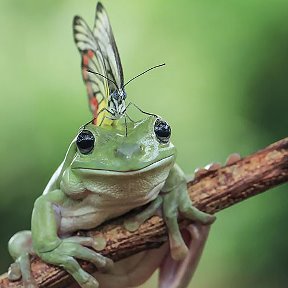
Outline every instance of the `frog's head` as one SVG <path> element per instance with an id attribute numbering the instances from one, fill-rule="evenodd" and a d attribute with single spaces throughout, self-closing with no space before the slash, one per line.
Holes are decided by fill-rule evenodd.
<path id="1" fill-rule="evenodd" d="M 175 161 L 175 148 L 170 141 L 171 128 L 163 119 L 152 116 L 144 120 L 137 122 L 129 122 L 127 126 L 118 122 L 115 126 L 98 126 L 91 124 L 87 125 L 78 135 L 76 139 L 71 145 L 70 153 L 72 160 L 71 165 L 63 166 L 63 174 L 60 185 L 62 190 L 71 197 L 79 199 L 89 195 L 97 200 L 98 205 L 101 201 L 102 209 L 106 204 L 110 207 L 119 207 L 116 209 L 120 214 L 119 200 L 122 200 L 121 205 L 122 213 L 126 212 L 136 207 L 144 205 L 155 198 L 163 186 Z"/>
<path id="2" fill-rule="evenodd" d="M 152 165 L 157 167 L 163 164 L 173 163 L 175 159 L 175 155 L 176 151 L 174 145 L 170 142 L 171 130 L 169 125 L 164 120 L 150 115 L 147 119 L 137 122 L 129 122 L 127 126 L 127 136 L 125 132 L 126 128 L 124 124 L 118 123 L 115 127 L 111 126 L 96 126 L 92 124 L 87 125 L 78 135 L 76 141 L 77 150 L 76 155 L 71 165 L 71 169 L 79 169 L 111 171 L 125 172 L 132 171 L 137 171 Z"/>

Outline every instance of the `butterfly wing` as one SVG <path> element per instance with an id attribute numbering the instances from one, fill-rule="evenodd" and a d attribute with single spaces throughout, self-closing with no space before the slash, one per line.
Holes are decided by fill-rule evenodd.
<path id="1" fill-rule="evenodd" d="M 117 83 L 118 88 L 122 88 L 124 84 L 124 80 L 123 71 L 119 54 L 113 34 L 112 30 L 107 13 L 102 4 L 99 1 L 96 7 L 95 21 L 93 31 L 93 33 L 100 47 L 103 56 L 107 74 L 108 78 L 112 80 Z M 110 93 L 117 89 L 114 84 L 109 81 L 108 86 L 109 84 Z"/>
<path id="2" fill-rule="evenodd" d="M 94 118 L 94 124 L 99 125 L 102 121 L 106 113 L 103 109 L 108 107 L 109 88 L 107 80 L 103 77 L 92 73 L 87 71 L 96 72 L 106 76 L 106 72 L 104 60 L 98 44 L 91 30 L 85 21 L 80 16 L 74 16 L 73 27 L 74 40 L 79 51 L 81 55 L 82 61 L 81 65 L 82 73 L 83 80 L 86 86 L 90 108 Z"/>

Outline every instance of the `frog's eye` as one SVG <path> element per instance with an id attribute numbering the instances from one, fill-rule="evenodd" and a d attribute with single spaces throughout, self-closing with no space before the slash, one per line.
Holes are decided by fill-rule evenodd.
<path id="1" fill-rule="evenodd" d="M 87 154 L 91 152 L 93 150 L 94 146 L 95 139 L 93 134 L 88 130 L 82 130 L 78 135 L 76 140 L 76 144 L 79 150 L 82 154 Z"/>
<path id="2" fill-rule="evenodd" d="M 154 127 L 154 131 L 157 138 L 161 143 L 168 143 L 170 138 L 171 133 L 171 129 L 168 123 L 160 119 L 157 119 L 155 122 Z"/>

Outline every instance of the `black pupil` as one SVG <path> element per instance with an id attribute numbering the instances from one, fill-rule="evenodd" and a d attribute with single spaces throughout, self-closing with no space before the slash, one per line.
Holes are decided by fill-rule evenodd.
<path id="1" fill-rule="evenodd" d="M 80 132 L 77 138 L 76 143 L 78 148 L 82 154 L 87 154 L 93 150 L 94 146 L 95 139 L 93 135 L 90 131 L 86 130 L 84 130 Z"/>
<path id="2" fill-rule="evenodd" d="M 157 137 L 161 142 L 166 143 L 168 142 L 171 134 L 171 129 L 167 122 L 157 119 L 159 120 L 156 120 L 154 128 L 154 131 Z"/>

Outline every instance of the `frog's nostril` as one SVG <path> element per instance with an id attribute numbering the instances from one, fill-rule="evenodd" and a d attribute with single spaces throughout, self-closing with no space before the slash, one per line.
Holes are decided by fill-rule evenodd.
<path id="1" fill-rule="evenodd" d="M 121 157 L 128 159 L 132 158 L 133 155 L 141 151 L 141 146 L 137 144 L 124 144 L 120 146 L 116 149 L 116 154 Z"/>

